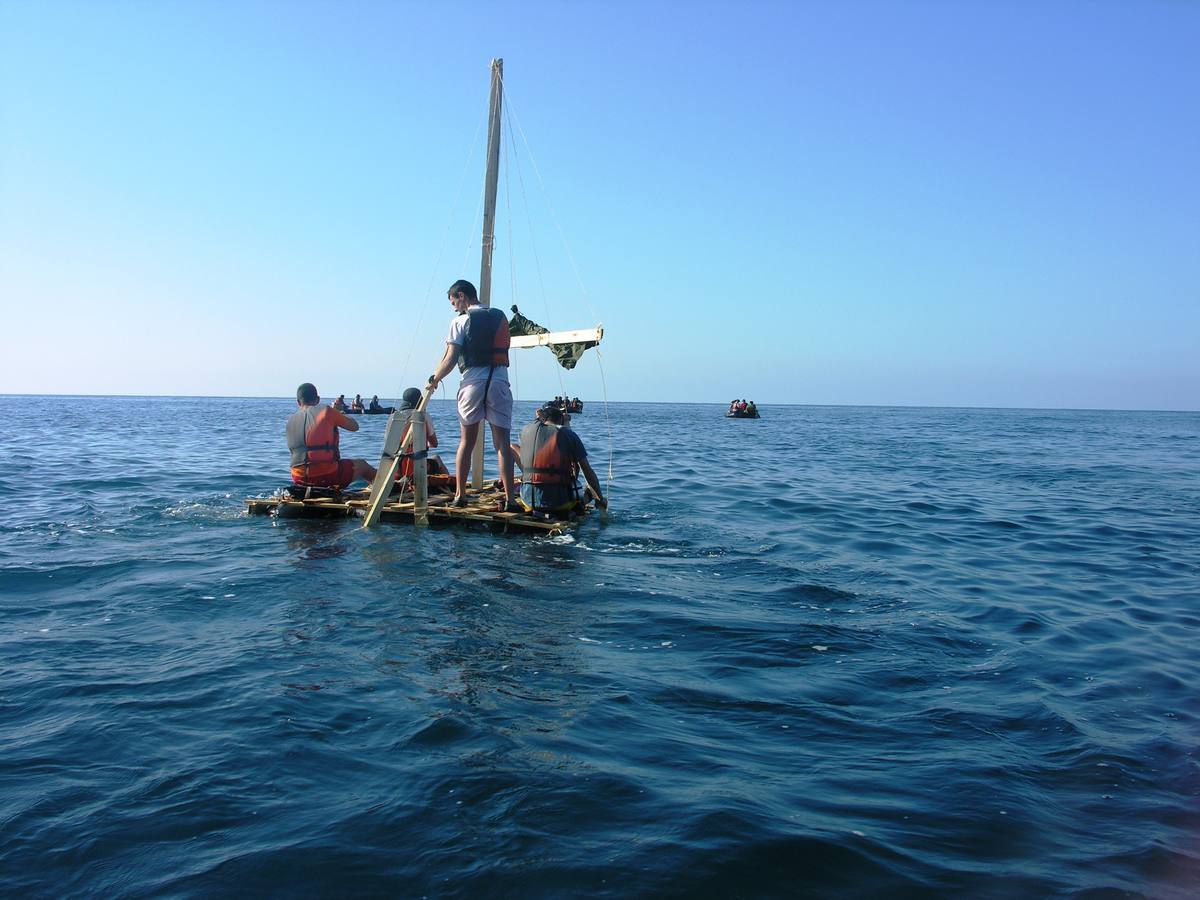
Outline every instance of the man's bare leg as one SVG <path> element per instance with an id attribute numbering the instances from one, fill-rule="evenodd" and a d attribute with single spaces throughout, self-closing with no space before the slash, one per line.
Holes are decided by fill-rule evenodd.
<path id="1" fill-rule="evenodd" d="M 456 498 L 466 496 L 467 479 L 471 463 L 471 457 L 480 429 L 480 422 L 470 425 L 462 424 L 460 428 L 460 439 L 458 448 L 456 452 L 456 471 L 455 475 L 456 487 Z"/>
<path id="2" fill-rule="evenodd" d="M 491 423 L 493 442 L 497 450 L 501 481 L 505 493 L 506 501 L 512 501 L 514 497 L 514 458 L 510 442 L 510 430 Z"/>

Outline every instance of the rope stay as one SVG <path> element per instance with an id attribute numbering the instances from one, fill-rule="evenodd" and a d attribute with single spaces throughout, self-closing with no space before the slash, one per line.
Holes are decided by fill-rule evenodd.
<path id="1" fill-rule="evenodd" d="M 568 243 L 565 232 L 550 200 L 548 191 L 533 153 L 519 119 L 515 106 L 506 89 L 505 94 L 507 107 L 529 156 L 531 166 L 542 190 L 544 201 L 554 223 L 576 279 L 578 289 L 594 320 L 599 323 L 600 319 L 591 303 L 589 295 L 580 273 L 578 265 Z"/>
<path id="2" fill-rule="evenodd" d="M 401 371 L 401 384 L 397 389 L 396 397 L 400 396 L 405 388 L 404 385 L 407 381 L 407 374 L 426 311 L 432 297 L 434 284 L 449 242 L 449 238 L 455 217 L 462 199 L 468 171 L 474 159 L 483 124 L 487 119 L 486 115 L 478 122 L 469 152 L 461 170 L 453 201 L 448 214 L 440 243 L 425 291 L 418 309 L 417 321 L 411 332 L 408 350 Z M 480 214 L 477 210 L 476 217 Z"/>
<path id="3" fill-rule="evenodd" d="M 525 214 L 525 223 L 527 231 L 542 303 L 546 317 L 543 321 L 549 322 L 551 317 L 543 270 L 541 265 L 534 228 L 519 155 L 517 151 L 511 119 L 506 105 L 505 116 L 506 131 L 509 143 L 509 152 L 506 157 L 506 191 L 511 193 L 509 178 L 509 159 L 516 171 L 517 181 L 520 191 L 521 206 Z M 512 226 L 512 215 L 510 199 L 506 195 L 506 211 L 510 217 L 509 226 L 510 241 L 509 246 L 510 265 L 515 258 L 513 251 L 515 244 Z M 554 369 L 559 388 L 559 395 L 565 395 L 566 391 L 561 367 L 556 365 Z M 515 304 L 517 297 L 515 267 L 512 282 L 512 299 Z"/>
<path id="4" fill-rule="evenodd" d="M 510 145 L 515 143 L 514 131 L 519 134 L 542 193 L 543 200 L 554 224 L 575 278 L 579 293 L 592 316 L 594 321 L 601 321 L 593 306 L 560 220 L 549 197 L 549 193 L 511 97 L 501 75 L 501 83 L 505 98 L 504 116 L 508 126 Z M 530 205 L 526 194 L 523 174 L 515 147 L 511 147 L 508 156 L 516 160 L 517 173 L 528 224 L 538 280 L 548 321 L 550 317 L 548 298 L 529 211 Z M 609 496 L 614 470 L 614 442 L 611 418 L 608 401 L 606 377 L 600 348 L 597 344 L 593 349 L 596 353 L 601 380 L 602 394 L 608 437 L 608 469 L 606 474 L 605 495 Z M 554 365 L 560 388 L 560 395 L 566 396 L 561 367 Z M 510 189 L 506 174 L 506 192 Z M 511 211 L 506 196 L 506 210 Z M 510 236 L 510 258 L 512 244 Z"/>

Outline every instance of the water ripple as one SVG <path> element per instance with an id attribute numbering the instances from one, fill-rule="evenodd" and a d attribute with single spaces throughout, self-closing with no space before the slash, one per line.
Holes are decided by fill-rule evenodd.
<path id="1" fill-rule="evenodd" d="M 0 733 L 6 752 L 0 791 L 0 881 L 13 896 L 243 894 L 457 896 L 1191 896 L 1200 881 L 1195 631 L 1200 625 L 1200 416 L 1192 414 L 772 407 L 756 423 L 725 420 L 715 406 L 614 404 L 614 516 L 552 539 L 247 517 L 240 498 L 271 493 L 287 470 L 281 430 L 290 401 L 183 398 L 42 398 L 65 437 L 52 443 L 30 429 L 0 436 L 0 452 L 34 479 L 0 474 Z M 377 455 L 384 422 L 367 421 L 344 441 L 347 455 Z M 604 418 L 590 412 L 574 423 L 597 459 L 607 454 Z M 453 418 L 452 400 L 431 405 L 441 432 Z M 21 399 L 0 398 L 16 423 Z"/>

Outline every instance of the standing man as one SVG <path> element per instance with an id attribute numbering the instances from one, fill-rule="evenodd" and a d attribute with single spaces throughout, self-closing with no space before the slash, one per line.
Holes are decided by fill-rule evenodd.
<path id="1" fill-rule="evenodd" d="M 582 504 L 576 473 L 582 471 L 599 507 L 605 509 L 607 505 L 597 478 L 587 459 L 586 449 L 577 434 L 568 427 L 570 416 L 558 403 L 553 401 L 545 404 L 537 411 L 536 420 L 525 426 L 520 435 L 521 466 L 523 471 L 522 502 L 532 511 L 566 516 Z"/>
<path id="2" fill-rule="evenodd" d="M 480 307 L 475 286 L 467 280 L 457 280 L 448 291 L 449 302 L 457 314 L 451 323 L 446 343 L 446 352 L 428 381 L 435 386 L 458 364 L 462 374 L 457 400 L 460 425 L 460 440 L 456 454 L 456 493 L 451 505 L 466 507 L 466 482 L 473 450 L 480 433 L 480 425 L 485 419 L 491 426 L 505 498 L 501 503 L 504 511 L 522 511 L 514 497 L 514 462 L 509 438 L 512 418 L 512 399 L 508 376 L 510 337 L 507 318 L 499 309 Z"/>
<path id="3" fill-rule="evenodd" d="M 340 459 L 338 427 L 351 431 L 358 431 L 359 423 L 332 407 L 320 405 L 320 396 L 312 383 L 302 383 L 297 390 L 298 411 L 292 414 L 286 423 L 286 434 L 291 455 L 291 476 L 295 484 L 343 489 L 358 477 L 371 482 L 377 471 L 363 459 Z"/>

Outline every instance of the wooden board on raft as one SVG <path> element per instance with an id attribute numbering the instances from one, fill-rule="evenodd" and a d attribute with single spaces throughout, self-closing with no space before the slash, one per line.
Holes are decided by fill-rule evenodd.
<path id="1" fill-rule="evenodd" d="M 484 526 L 500 532 L 512 531 L 552 536 L 563 533 L 578 523 L 580 519 L 566 521 L 543 519 L 520 513 L 500 512 L 496 510 L 498 500 L 504 493 L 493 483 L 485 483 L 482 491 L 468 495 L 472 505 L 462 508 L 448 507 L 450 495 L 429 497 L 428 515 L 429 525 L 456 524 Z M 371 491 L 364 489 L 308 499 L 296 499 L 284 492 L 268 498 L 250 498 L 245 501 L 249 514 L 277 514 L 282 517 L 317 518 L 360 517 L 366 515 Z M 385 502 L 380 513 L 381 521 L 413 524 L 415 517 L 415 505 L 409 493 L 407 501 L 397 495 Z"/>

